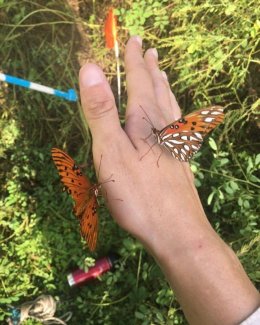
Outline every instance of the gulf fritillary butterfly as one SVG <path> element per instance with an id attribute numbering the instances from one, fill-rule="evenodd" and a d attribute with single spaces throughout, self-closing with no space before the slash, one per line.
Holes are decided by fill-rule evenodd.
<path id="1" fill-rule="evenodd" d="M 180 161 L 185 162 L 189 161 L 192 157 L 200 148 L 202 144 L 204 136 L 222 122 L 224 118 L 223 108 L 220 106 L 213 106 L 208 108 L 204 108 L 189 114 L 169 124 L 161 130 L 158 130 L 152 125 L 152 134 L 156 137 L 157 143 L 166 148 L 171 153 L 173 157 Z M 150 122 L 151 122 L 145 111 L 144 111 Z"/>
<path id="2" fill-rule="evenodd" d="M 65 189 L 72 197 L 75 203 L 73 211 L 80 224 L 81 234 L 86 241 L 90 250 L 94 251 L 96 247 L 98 228 L 98 217 L 97 210 L 98 206 L 97 197 L 99 190 L 100 184 L 96 184 L 92 185 L 86 176 L 82 172 L 81 168 L 77 166 L 74 160 L 67 154 L 61 150 L 56 148 L 52 148 L 51 153 L 52 157 L 60 176 Z"/>

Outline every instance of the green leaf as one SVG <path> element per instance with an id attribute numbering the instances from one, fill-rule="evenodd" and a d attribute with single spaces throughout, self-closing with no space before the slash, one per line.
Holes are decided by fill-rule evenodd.
<path id="1" fill-rule="evenodd" d="M 209 139 L 209 144 L 211 148 L 215 151 L 217 151 L 217 145 L 215 141 L 211 136 Z"/>
<path id="2" fill-rule="evenodd" d="M 249 178 L 250 182 L 259 183 L 260 181 L 260 179 L 254 175 L 250 175 Z"/>
<path id="3" fill-rule="evenodd" d="M 257 154 L 255 159 L 255 163 L 257 167 L 260 163 L 260 154 Z"/>
<path id="4" fill-rule="evenodd" d="M 225 14 L 228 16 L 232 15 L 233 13 L 236 9 L 236 5 L 234 4 L 229 4 L 225 11 Z"/>
<path id="5" fill-rule="evenodd" d="M 238 184 L 234 181 L 230 181 L 229 185 L 230 185 L 234 192 L 238 190 L 239 188 Z"/>
<path id="6" fill-rule="evenodd" d="M 135 314 L 135 318 L 140 319 L 145 319 L 146 316 L 142 313 L 138 311 L 136 311 Z"/>
<path id="7" fill-rule="evenodd" d="M 219 197 L 222 201 L 224 199 L 224 195 L 222 191 L 219 189 L 218 192 Z"/>
<path id="8" fill-rule="evenodd" d="M 243 202 L 243 206 L 247 209 L 251 208 L 250 207 L 250 204 L 248 200 L 244 200 Z"/>
<path id="9" fill-rule="evenodd" d="M 215 192 L 213 192 L 208 196 L 207 203 L 209 205 L 211 205 L 213 199 L 215 194 Z"/>
<path id="10" fill-rule="evenodd" d="M 228 194 L 233 194 L 234 192 L 234 191 L 231 187 L 230 188 L 228 184 L 226 187 L 225 185 L 225 189 Z"/>
<path id="11" fill-rule="evenodd" d="M 229 159 L 227 158 L 223 158 L 219 160 L 220 164 L 220 166 L 223 166 L 227 164 L 228 162 L 229 164 Z"/>

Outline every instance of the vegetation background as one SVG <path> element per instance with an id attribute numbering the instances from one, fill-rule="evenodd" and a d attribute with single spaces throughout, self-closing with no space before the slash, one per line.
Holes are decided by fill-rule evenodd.
<path id="1" fill-rule="evenodd" d="M 252 281 L 259 287 L 260 275 L 259 222 L 259 179 L 256 174 L 260 164 L 259 145 L 259 44 L 260 14 L 258 1 L 236 0 L 176 0 L 172 1 L 140 0 L 117 1 L 59 0 L 0 0 L 0 68 L 2 72 L 63 90 L 74 88 L 78 91 L 78 70 L 84 61 L 97 61 L 104 69 L 116 94 L 116 67 L 113 51 L 106 50 L 103 32 L 104 20 L 110 6 L 117 8 L 119 23 L 118 36 L 122 59 L 126 41 L 130 34 L 140 34 L 144 40 L 144 48 L 157 47 L 159 51 L 160 67 L 167 72 L 173 89 L 182 108 L 185 113 L 214 104 L 220 104 L 226 107 L 226 122 L 215 130 L 191 163 L 200 195 L 210 221 L 217 232 L 236 252 Z M 88 163 L 86 174 L 95 182 L 91 153 L 91 136 L 81 116 L 79 102 L 75 103 L 0 82 L 0 173 L 1 177 L 0 212 L 0 323 L 8 316 L 7 305 L 17 306 L 42 294 L 50 294 L 61 300 L 56 315 L 60 315 L 67 311 L 73 311 L 73 316 L 69 324 L 187 324 L 173 293 L 156 264 L 139 243 L 116 225 L 104 205 L 100 209 L 100 231 L 97 251 L 90 255 L 79 235 L 78 225 L 72 213 L 72 202 L 66 193 L 62 193 L 58 175 L 50 156 L 50 149 L 54 146 L 64 149 L 80 163 Z M 110 250 L 121 254 L 120 263 L 114 273 L 107 273 L 100 280 L 78 289 L 71 289 L 68 285 L 66 275 L 72 270 L 85 264 L 90 265 L 94 258 L 106 255 Z M 127 100 L 125 89 L 125 75 L 122 71 L 123 89 L 123 105 Z M 38 324 L 29 319 L 24 324 Z"/>

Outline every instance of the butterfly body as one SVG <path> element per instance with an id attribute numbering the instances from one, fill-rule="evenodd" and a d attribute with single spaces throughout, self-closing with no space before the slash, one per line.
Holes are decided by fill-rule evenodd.
<path id="1" fill-rule="evenodd" d="M 95 250 L 98 230 L 98 216 L 97 211 L 98 205 L 97 198 L 100 185 L 98 184 L 92 185 L 86 176 L 82 172 L 81 168 L 77 166 L 74 160 L 67 154 L 61 150 L 56 148 L 52 148 L 51 153 L 52 153 L 52 157 L 61 178 L 64 188 L 73 199 L 75 204 L 73 210 L 74 213 L 80 224 L 81 235 L 86 241 L 91 251 Z"/>
<path id="2" fill-rule="evenodd" d="M 201 109 L 177 120 L 163 128 L 162 130 L 158 130 L 154 127 L 152 127 L 152 132 L 156 139 L 158 143 L 169 151 L 177 160 L 185 162 L 189 161 L 192 157 L 200 148 L 202 144 L 204 136 L 222 122 L 224 118 L 223 108 L 219 106 L 213 106 L 213 107 Z"/>
<path id="3" fill-rule="evenodd" d="M 74 213 L 77 218 L 81 218 L 81 217 L 92 198 L 95 198 L 95 202 L 96 206 L 98 204 L 96 198 L 98 194 L 98 190 L 96 187 L 96 185 L 94 185 L 94 187 L 87 190 L 86 193 L 85 197 L 81 200 L 77 200 L 79 201 L 74 205 L 73 210 Z"/>

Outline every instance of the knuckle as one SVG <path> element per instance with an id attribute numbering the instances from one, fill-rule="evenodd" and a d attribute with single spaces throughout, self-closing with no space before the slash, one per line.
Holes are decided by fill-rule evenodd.
<path id="1" fill-rule="evenodd" d="M 144 63 L 145 62 L 139 61 L 135 62 L 131 62 L 129 63 L 125 66 L 125 70 L 127 74 L 133 74 L 131 73 L 136 74 L 138 71 L 138 74 L 143 73 L 147 73 L 147 69 Z"/>
<path id="2" fill-rule="evenodd" d="M 95 97 L 89 100 L 87 105 L 87 109 L 90 117 L 93 119 L 99 119 L 107 115 L 107 114 L 115 109 L 115 103 L 113 98 L 102 98 L 100 95 L 99 97 Z"/>

